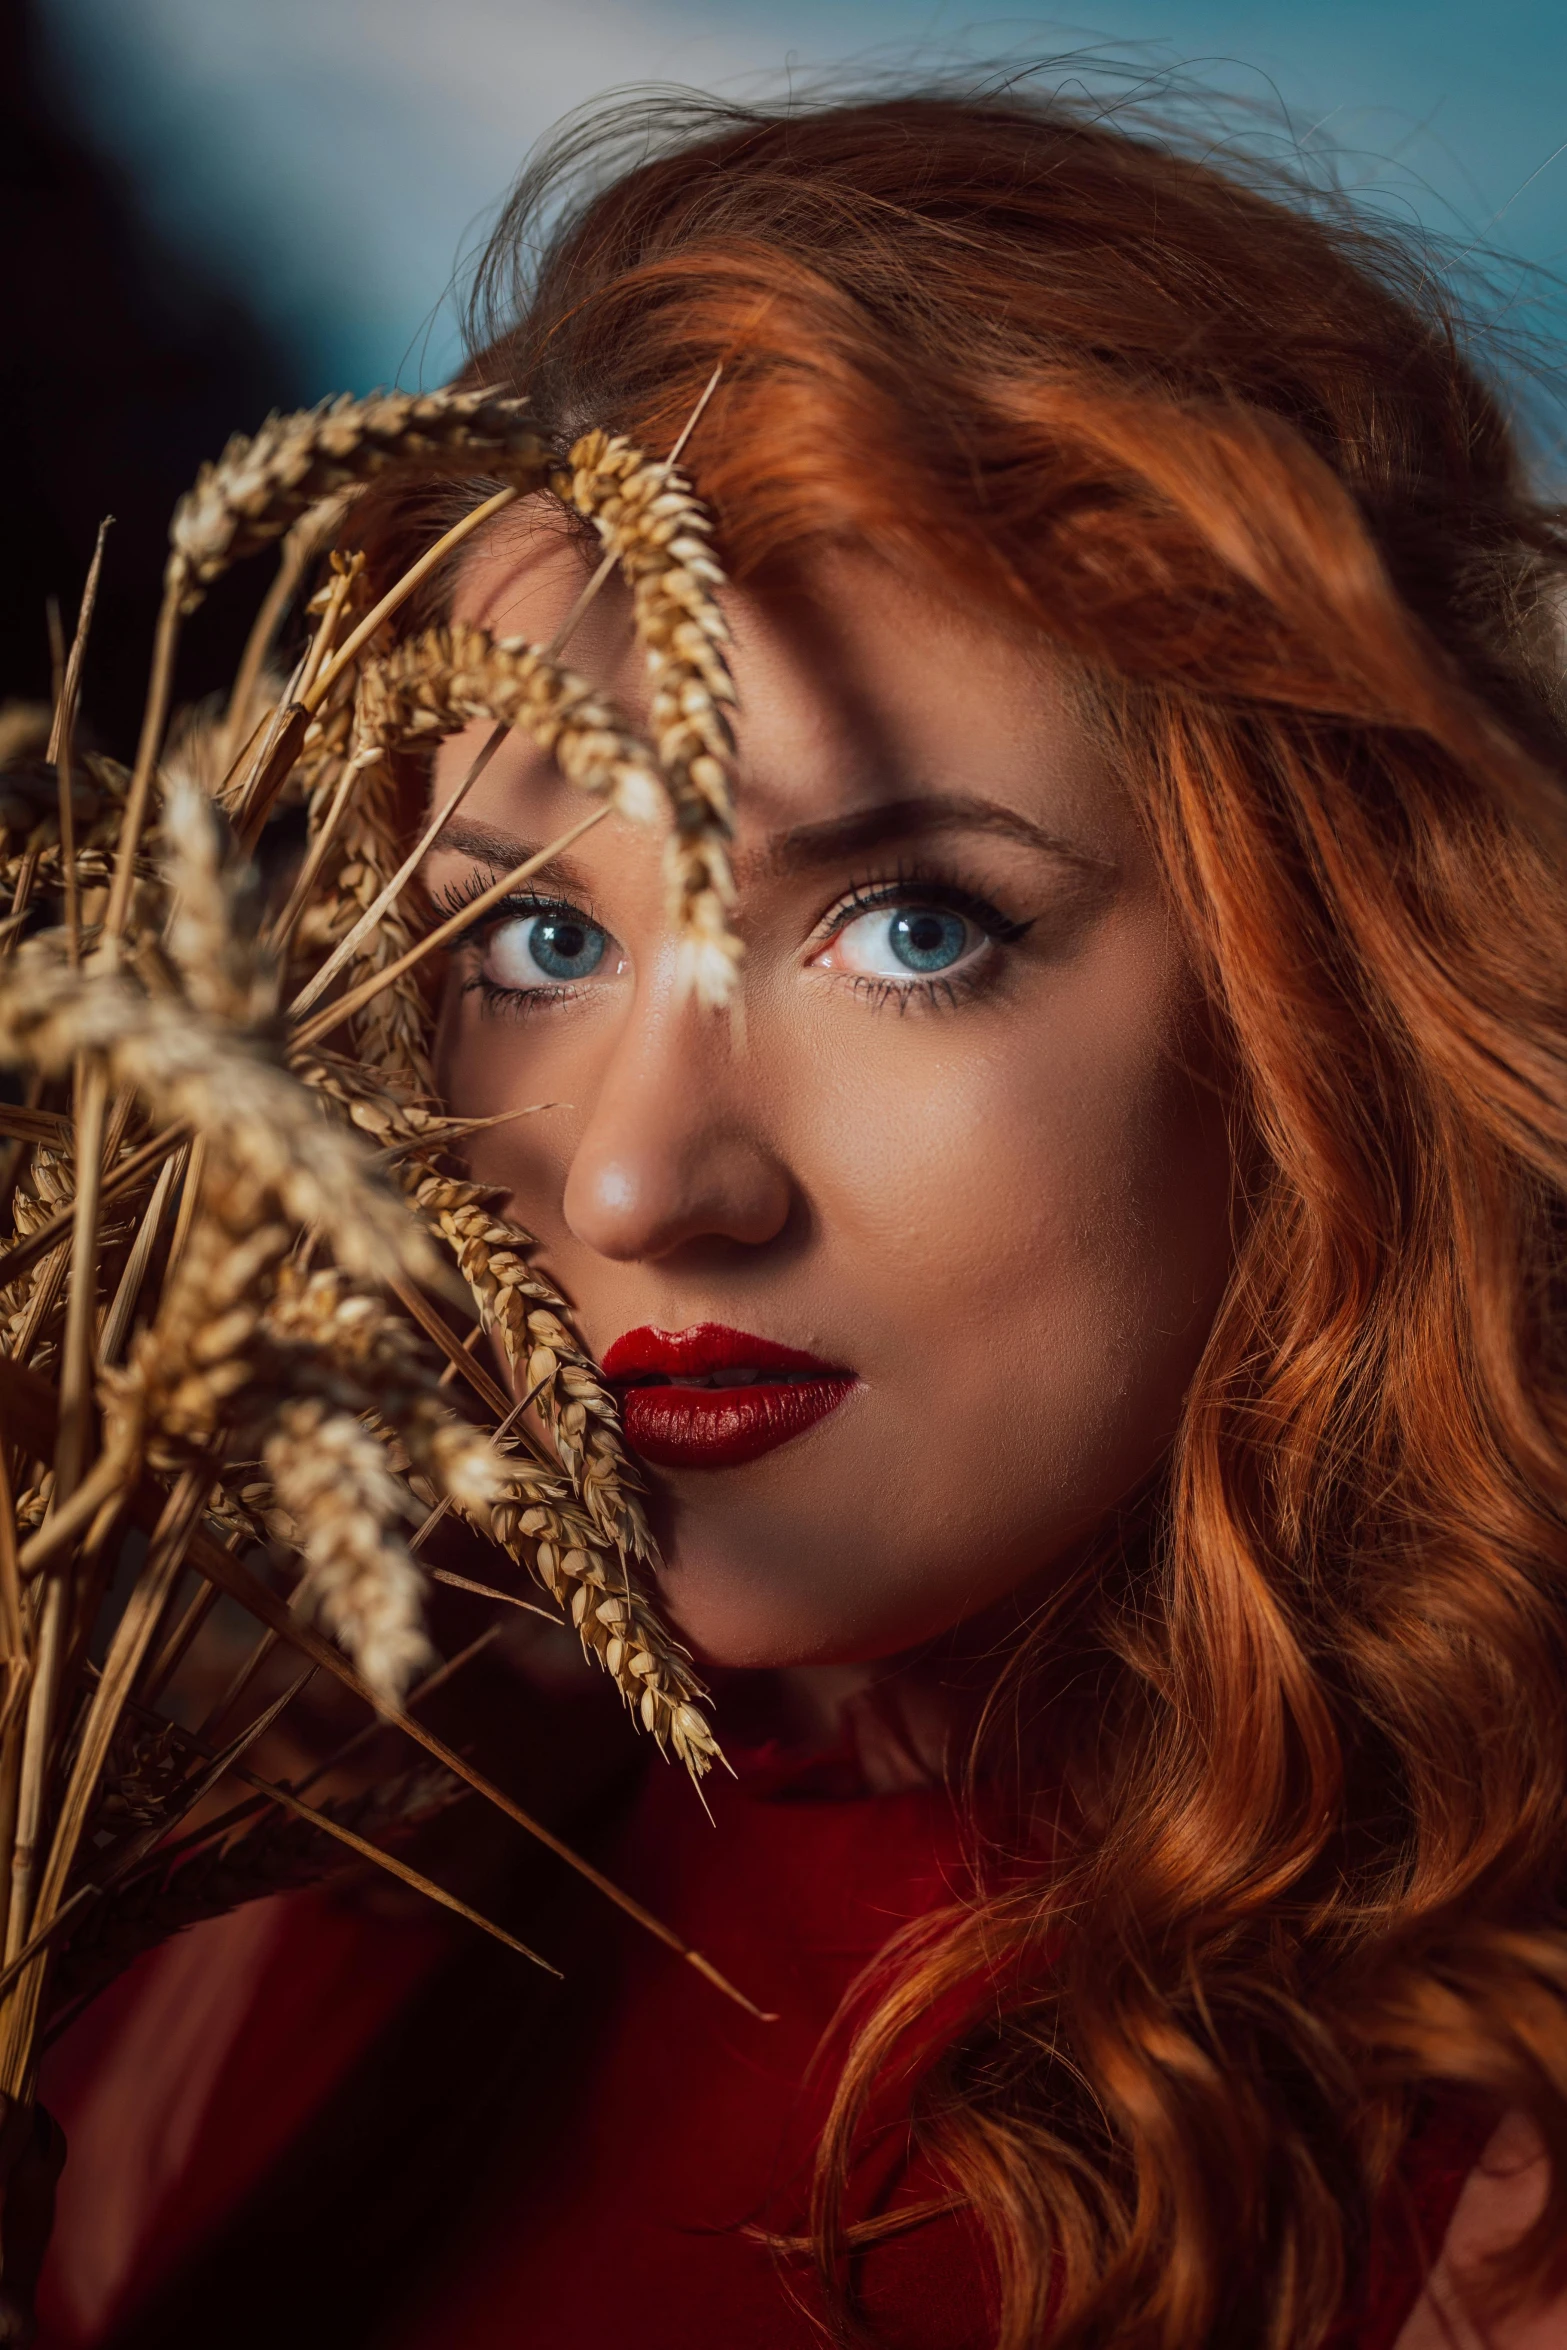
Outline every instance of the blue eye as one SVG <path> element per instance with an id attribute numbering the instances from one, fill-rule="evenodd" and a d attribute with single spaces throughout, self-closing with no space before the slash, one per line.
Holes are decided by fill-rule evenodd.
<path id="1" fill-rule="evenodd" d="M 610 943 L 607 932 L 574 909 L 561 907 L 504 920 L 490 933 L 483 955 L 483 978 L 496 987 L 519 992 L 578 982 L 592 976 L 603 963 Z"/>
<path id="2" fill-rule="evenodd" d="M 887 943 L 894 958 L 912 972 L 924 975 L 948 970 L 963 958 L 969 944 L 970 924 L 959 914 L 935 908 L 901 908 L 894 911 L 888 924 Z"/>
<path id="3" fill-rule="evenodd" d="M 818 959 L 822 967 L 861 976 L 898 982 L 942 978 L 976 961 L 992 943 L 980 923 L 953 908 L 916 903 L 893 903 L 866 910 L 845 923 L 829 947 Z"/>
<path id="4" fill-rule="evenodd" d="M 557 980 L 576 979 L 589 975 L 602 962 L 607 942 L 603 930 L 575 915 L 553 913 L 537 917 L 529 927 L 528 947 L 539 968 Z"/>

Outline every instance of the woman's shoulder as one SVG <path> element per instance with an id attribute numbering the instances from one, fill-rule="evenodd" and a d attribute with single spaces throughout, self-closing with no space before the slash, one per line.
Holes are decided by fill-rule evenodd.
<path id="1" fill-rule="evenodd" d="M 1463 2181 L 1437 2261 L 1413 2310 L 1396 2338 L 1393 2350 L 1567 2350 L 1567 2291 L 1554 2297 L 1548 2305 L 1481 2324 L 1471 2314 L 1473 2281 L 1489 2257 L 1511 2245 L 1533 2223 L 1543 2205 L 1548 2181 L 1548 2159 L 1536 2129 L 1522 2113 L 1506 2115 Z"/>
<path id="2" fill-rule="evenodd" d="M 442 1927 L 422 1913 L 402 1917 L 315 1887 L 262 1899 L 202 1922 L 141 1956 L 59 2041 L 43 2066 L 40 2095 L 65 2130 L 68 2152 L 40 2294 L 42 2343 L 59 2350 L 100 2340 L 120 2313 L 239 2203 L 448 1943 Z"/>

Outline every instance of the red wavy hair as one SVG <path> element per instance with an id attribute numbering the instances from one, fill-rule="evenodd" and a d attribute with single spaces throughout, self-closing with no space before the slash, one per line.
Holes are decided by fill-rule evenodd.
<path id="1" fill-rule="evenodd" d="M 1567 1147 L 1567 740 L 1561 691 L 1562 518 L 1532 494 L 1511 427 L 1423 258 L 1303 188 L 1199 161 L 1167 135 L 1017 92 L 877 99 L 774 114 L 668 99 L 575 131 L 522 186 L 480 272 L 472 378 L 527 392 L 564 445 L 591 422 L 666 448 L 722 360 L 690 460 L 739 577 L 826 540 L 860 541 L 1064 651 L 1145 808 L 1232 1066 L 1245 1203 L 1237 1266 L 1154 1498 L 1011 1659 L 988 1726 L 1048 1711 L 1062 1839 L 1050 1869 L 1014 1850 L 986 1894 L 890 1951 L 847 2056 L 819 2173 L 818 2254 L 847 2321 L 841 2182 L 871 2087 L 907 2064 L 931 2005 L 984 1981 L 986 2020 L 910 2086 L 917 2127 L 993 2237 L 1003 2288 L 1002 2346 L 1310 2350 L 1353 2288 L 1371 2207 L 1432 2094 L 1525 2108 L 1551 2153 L 1551 2194 L 1508 2276 L 1529 2289 L 1567 2285 L 1567 1441 L 1561 1304 Z"/>

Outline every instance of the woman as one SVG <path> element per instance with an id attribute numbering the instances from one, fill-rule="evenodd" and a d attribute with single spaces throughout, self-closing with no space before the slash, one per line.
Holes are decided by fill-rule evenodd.
<path id="1" fill-rule="evenodd" d="M 736 852 L 742 1015 L 716 1019 L 677 986 L 654 841 L 611 818 L 454 957 L 438 1038 L 443 1089 L 465 1114 L 558 1105 L 475 1142 L 476 1174 L 509 1190 L 614 1382 L 661 1513 L 667 1605 L 752 1754 L 710 1831 L 664 1773 L 595 1848 L 779 2021 L 738 2017 L 673 1960 L 607 1943 L 554 2009 L 372 1921 L 334 1976 L 319 1908 L 204 1931 L 145 1970 L 97 2029 L 98 2064 L 166 2115 L 169 2019 L 182 2021 L 180 2148 L 107 2264 L 63 2208 L 53 2339 L 251 2339 L 501 2342 L 795 2344 L 858 2328 L 899 2347 L 1567 2343 L 1567 1954 L 1559 1897 L 1567 1803 L 1567 1469 L 1558 1285 L 1567 1131 L 1559 519 L 1532 496 L 1511 428 L 1426 271 L 1380 231 L 1053 99 L 896 99 L 772 117 L 692 104 L 611 125 L 639 159 L 570 207 L 529 280 L 541 183 L 526 181 L 485 262 L 472 380 L 526 389 L 564 448 L 593 423 L 667 450 L 683 430 L 731 572 L 742 772 Z M 567 626 L 593 555 L 541 500 L 481 533 L 423 611 L 548 643 Z M 509 742 L 431 853 L 432 893 L 458 905 L 570 820 L 563 786 Z M 624 609 L 607 590 L 576 624 L 571 658 L 637 703 Z M 399 566 L 453 517 L 446 492 L 367 514 L 374 560 Z M 58 2090 L 86 2211 L 102 2106 Z M 464 774 L 483 735 L 442 749 L 436 795 Z M 109 2276 L 90 2315 L 71 2276 Z M 222 2018 L 190 2027 L 192 1984 Z"/>

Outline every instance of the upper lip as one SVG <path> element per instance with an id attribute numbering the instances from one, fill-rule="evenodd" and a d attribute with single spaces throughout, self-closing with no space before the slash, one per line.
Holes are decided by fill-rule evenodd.
<path id="1" fill-rule="evenodd" d="M 778 1371 L 819 1376 L 845 1376 L 844 1370 L 807 1352 L 714 1323 L 703 1323 L 675 1333 L 645 1326 L 629 1331 L 610 1346 L 602 1361 L 608 1379 L 625 1385 L 650 1376 L 678 1380 L 726 1370 Z"/>

